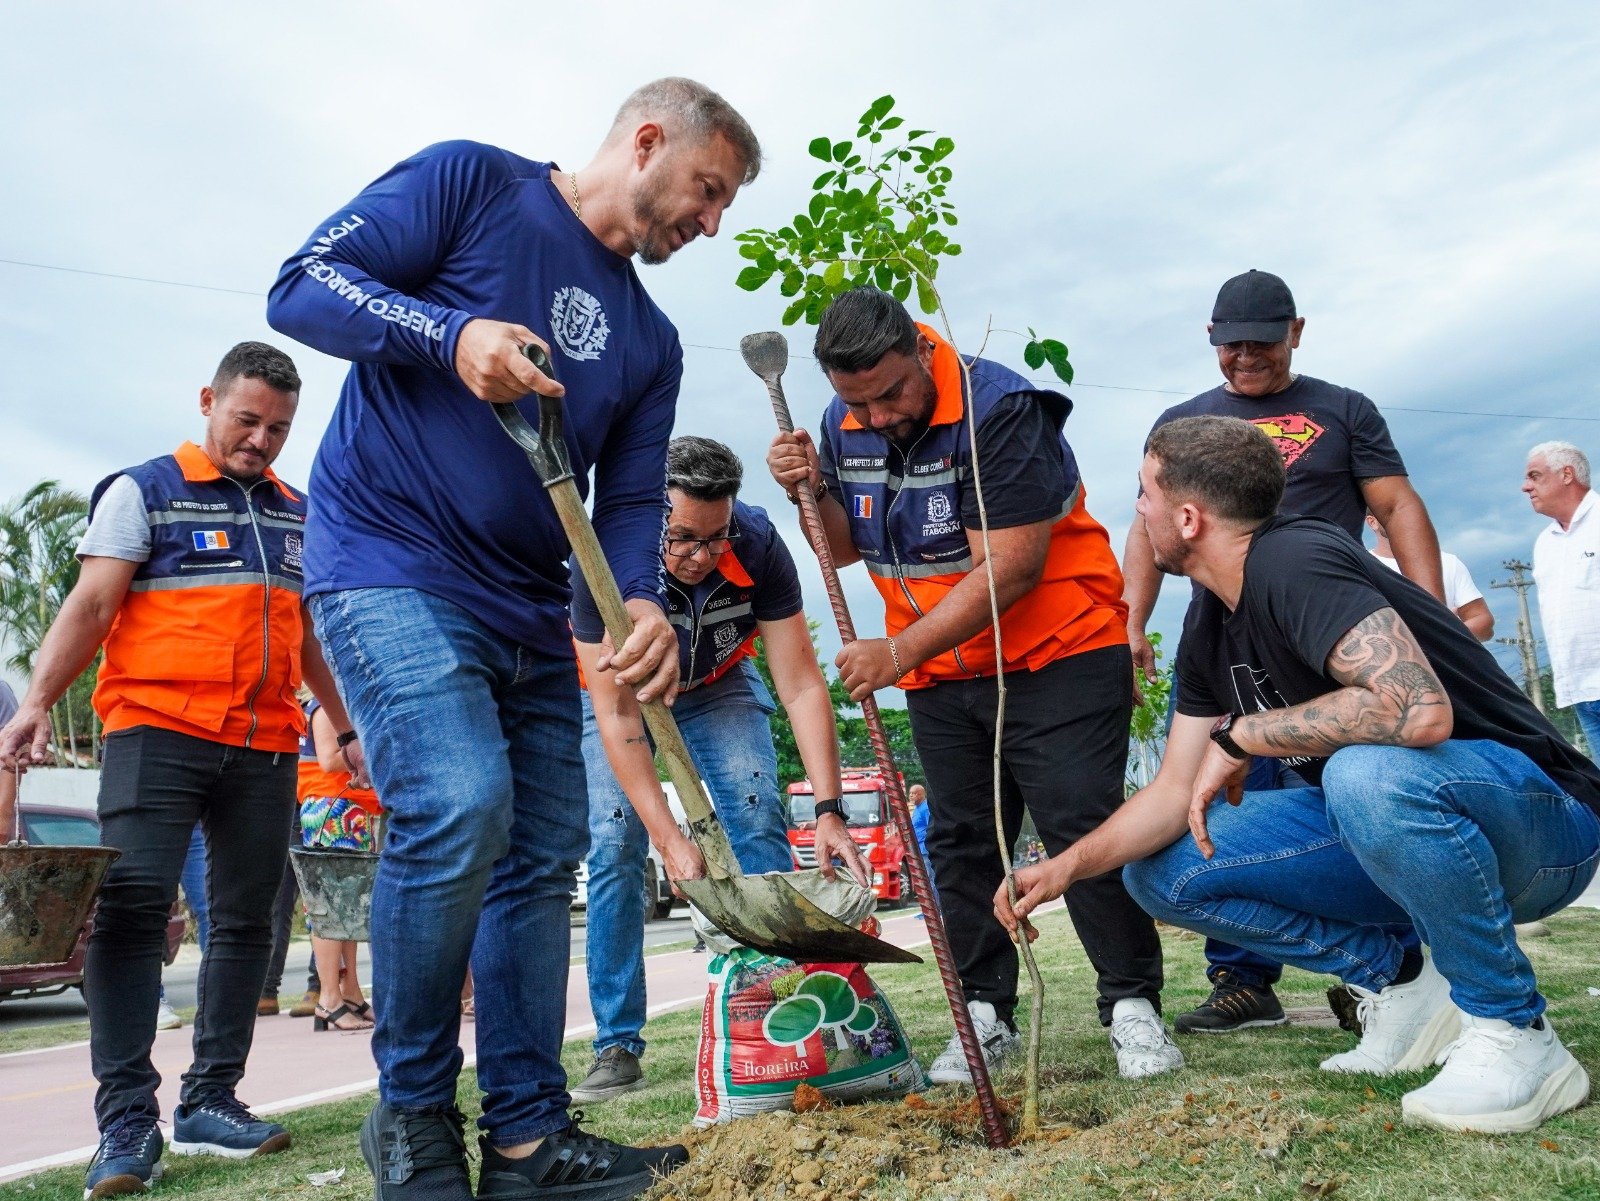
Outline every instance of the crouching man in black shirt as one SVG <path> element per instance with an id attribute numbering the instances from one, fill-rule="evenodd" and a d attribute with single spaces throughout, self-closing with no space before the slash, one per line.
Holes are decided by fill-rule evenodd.
<path id="1" fill-rule="evenodd" d="M 1542 1016 L 1545 1005 L 1512 926 L 1557 912 L 1584 891 L 1600 862 L 1600 771 L 1563 740 L 1445 605 L 1365 552 L 1350 536 L 1322 519 L 1275 515 L 1284 481 L 1282 459 L 1264 433 L 1237 418 L 1203 417 L 1173 421 L 1152 434 L 1142 466 L 1139 511 L 1161 569 L 1201 584 L 1187 617 L 1180 652 L 1178 710 L 1159 775 L 1097 830 L 1048 862 L 1018 871 L 1019 900 L 1013 909 L 1000 889 L 995 913 L 1009 929 L 1074 882 L 1124 865 L 1128 891 L 1155 917 L 1310 970 L 1335 974 L 1359 997 L 1363 1031 L 1358 1047 L 1324 1061 L 1326 1071 L 1386 1073 L 1426 1068 L 1444 1051 L 1443 1070 L 1401 1100 L 1406 1122 L 1489 1132 L 1525 1131 L 1587 1099 L 1589 1078 Z M 1246 795 L 1242 783 L 1250 755 L 1281 758 L 1312 786 Z M 1404 950 L 1392 927 L 1413 922 L 1432 953 Z M 1211 810 L 1219 791 L 1233 803 Z"/>

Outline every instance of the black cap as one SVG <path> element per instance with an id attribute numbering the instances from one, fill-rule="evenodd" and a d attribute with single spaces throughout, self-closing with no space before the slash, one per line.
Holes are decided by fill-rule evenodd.
<path id="1" fill-rule="evenodd" d="M 1278 343 L 1287 337 L 1289 325 L 1297 316 L 1293 296 L 1284 281 L 1276 275 L 1253 269 L 1225 282 L 1220 289 L 1213 309 L 1210 342 L 1214 346 L 1243 341 Z"/>

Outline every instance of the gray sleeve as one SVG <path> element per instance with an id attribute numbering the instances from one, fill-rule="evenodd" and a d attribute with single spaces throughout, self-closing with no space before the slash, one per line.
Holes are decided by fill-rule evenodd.
<path id="1" fill-rule="evenodd" d="M 5 725 L 17 712 L 19 705 L 15 694 L 10 686 L 4 680 L 0 680 L 0 726 Z"/>
<path id="2" fill-rule="evenodd" d="M 98 556 L 140 563 L 149 561 L 152 546 L 147 511 L 138 485 L 127 475 L 117 477 L 108 487 L 96 506 L 88 527 L 77 549 L 77 557 Z"/>

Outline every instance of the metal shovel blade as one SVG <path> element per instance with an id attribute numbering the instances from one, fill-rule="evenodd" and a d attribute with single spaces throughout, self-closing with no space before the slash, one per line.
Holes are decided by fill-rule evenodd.
<path id="1" fill-rule="evenodd" d="M 802 886 L 815 895 L 820 887 L 861 890 L 860 886 L 844 880 L 829 881 L 815 870 L 806 872 L 775 873 L 719 879 L 709 877 L 676 882 L 679 889 L 719 930 L 742 944 L 767 954 L 804 963 L 921 963 L 920 956 L 845 924 L 801 891 Z"/>
<path id="2" fill-rule="evenodd" d="M 789 355 L 787 339 L 781 332 L 767 331 L 750 334 L 741 339 L 740 352 L 746 364 L 756 375 L 764 380 L 772 380 L 782 376 L 786 369 Z"/>

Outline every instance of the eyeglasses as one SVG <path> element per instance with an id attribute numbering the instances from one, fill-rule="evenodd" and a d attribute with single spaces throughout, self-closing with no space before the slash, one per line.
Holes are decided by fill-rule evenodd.
<path id="1" fill-rule="evenodd" d="M 734 542 L 738 540 L 739 534 L 730 534 L 704 539 L 696 539 L 667 537 L 664 544 L 666 553 L 675 557 L 686 558 L 696 555 L 703 547 L 711 557 L 715 557 L 729 550 Z"/>

